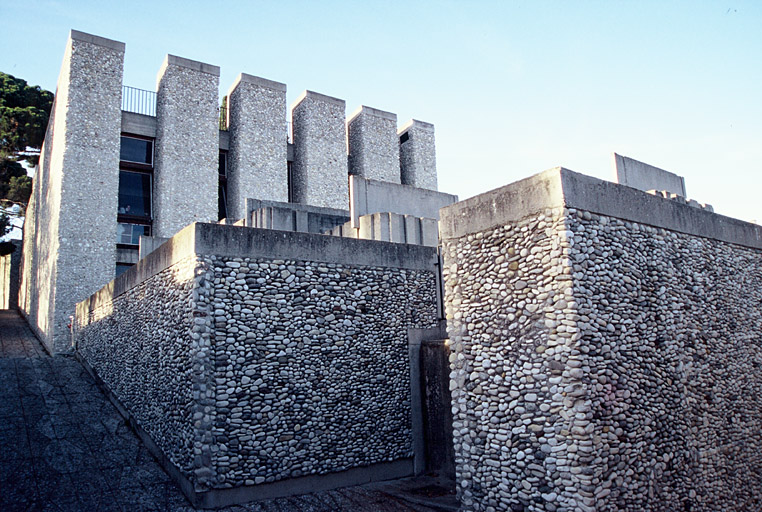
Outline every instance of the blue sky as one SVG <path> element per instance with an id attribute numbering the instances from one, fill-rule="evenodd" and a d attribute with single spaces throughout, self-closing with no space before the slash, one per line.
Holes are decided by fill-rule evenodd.
<path id="1" fill-rule="evenodd" d="M 126 42 L 125 84 L 152 90 L 164 55 L 169 53 L 221 66 L 220 94 L 225 94 L 239 71 L 287 83 L 289 103 L 306 89 L 346 99 L 348 114 L 362 104 L 397 113 L 400 124 L 413 117 L 435 123 L 440 189 L 466 198 L 558 165 L 601 178 L 612 179 L 611 153 L 615 151 L 685 176 L 688 197 L 713 204 L 717 212 L 746 220 L 762 218 L 762 2 L 752 1 L 576 1 L 344 2 L 332 1 L 226 2 L 68 1 L 0 0 L 0 70 L 54 91 L 68 33 L 71 28 Z"/>

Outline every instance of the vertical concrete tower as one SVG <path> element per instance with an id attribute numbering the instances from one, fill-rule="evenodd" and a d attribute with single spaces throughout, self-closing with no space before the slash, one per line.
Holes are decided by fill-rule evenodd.
<path id="1" fill-rule="evenodd" d="M 315 206 L 347 210 L 349 204 L 348 187 L 348 175 L 345 126 L 345 101 L 306 90 L 292 106 L 292 119 L 294 143 L 294 158 L 292 170 L 292 192 L 294 202 Z"/>
<path id="2" fill-rule="evenodd" d="M 239 219 L 246 215 L 246 198 L 287 202 L 288 196 L 286 97 L 287 85 L 242 73 L 237 78 L 228 94 L 229 124 L 230 142 L 227 163 L 228 218 Z"/>
<path id="3" fill-rule="evenodd" d="M 125 44 L 72 30 L 67 45 L 46 136 L 27 214 L 29 229 L 25 230 L 23 262 L 21 309 L 32 328 L 50 351 L 58 352 L 70 350 L 69 316 L 74 314 L 76 302 L 86 298 L 112 279 L 115 271 L 116 218 L 118 194 L 122 80 Z"/>
<path id="4" fill-rule="evenodd" d="M 400 184 L 401 180 L 400 171 L 400 146 L 397 134 L 397 115 L 365 106 L 362 106 L 352 114 L 347 122 L 349 159 L 349 173 L 371 179 Z"/>
<path id="5" fill-rule="evenodd" d="M 219 67 L 171 55 L 167 55 L 157 77 L 157 133 L 155 146 L 154 193 L 154 236 L 170 237 L 191 222 L 217 222 L 218 208 L 219 109 L 218 105 L 219 83 Z"/>
<path id="6" fill-rule="evenodd" d="M 435 146 L 434 125 L 429 123 L 416 120 L 411 120 L 400 128 L 399 132 L 401 179 L 403 184 L 431 190 L 438 190 L 437 180 Z"/>

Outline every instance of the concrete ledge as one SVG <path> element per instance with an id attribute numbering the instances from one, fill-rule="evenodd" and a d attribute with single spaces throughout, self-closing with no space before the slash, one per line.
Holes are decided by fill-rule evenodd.
<path id="1" fill-rule="evenodd" d="M 268 258 L 343 264 L 354 266 L 366 266 L 434 271 L 437 257 L 435 248 L 358 239 L 338 237 L 327 235 L 221 225 L 196 223 L 195 228 L 195 250 L 197 254 L 230 257 Z M 156 251 L 161 253 L 167 243 Z"/>
<path id="2" fill-rule="evenodd" d="M 361 114 L 373 116 L 382 118 L 394 121 L 396 125 L 397 119 L 397 115 L 393 113 L 384 111 L 363 105 L 359 107 L 351 114 L 347 120 L 348 125 L 350 123 Z"/>
<path id="3" fill-rule="evenodd" d="M 295 108 L 306 99 L 309 98 L 318 101 L 334 104 L 339 106 L 346 107 L 346 102 L 344 100 L 308 90 L 305 90 L 293 103 L 291 107 L 292 111 Z"/>
<path id="4" fill-rule="evenodd" d="M 167 54 L 162 67 L 165 67 L 171 65 L 188 68 L 197 71 L 220 77 L 220 67 L 169 54 Z"/>
<path id="5" fill-rule="evenodd" d="M 574 208 L 620 219 L 762 250 L 762 226 L 735 219 L 652 195 L 636 189 L 584 175 L 559 167 L 441 209 L 440 227 L 442 239 L 450 239 L 485 230 L 517 220 L 547 208 L 560 207 Z"/>
<path id="6" fill-rule="evenodd" d="M 418 129 L 422 129 L 433 133 L 435 129 L 433 124 L 427 122 L 411 119 L 399 128 L 397 134 L 401 135 L 407 131 L 414 126 Z"/>
<path id="7" fill-rule="evenodd" d="M 124 53 L 126 47 L 125 43 L 90 34 L 71 29 L 69 38 L 73 40 L 81 41 L 105 47 Z"/>
<path id="8" fill-rule="evenodd" d="M 157 122 L 156 117 L 129 112 L 122 111 L 121 130 L 122 133 L 138 135 L 155 138 L 157 130 Z"/>
<path id="9" fill-rule="evenodd" d="M 288 88 L 286 84 L 251 75 L 244 73 L 240 73 L 231 86 L 228 95 L 241 83 L 248 83 L 263 87 L 280 92 L 286 92 Z"/>

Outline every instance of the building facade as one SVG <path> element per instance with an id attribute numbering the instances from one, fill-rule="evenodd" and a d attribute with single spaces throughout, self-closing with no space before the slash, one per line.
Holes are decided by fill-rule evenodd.
<path id="1" fill-rule="evenodd" d="M 454 196 L 437 193 L 433 126 L 415 121 L 397 131 L 396 116 L 363 106 L 347 123 L 344 100 L 309 91 L 302 94 L 287 113 L 285 84 L 243 73 L 234 81 L 220 107 L 219 67 L 168 54 L 158 71 L 156 91 L 141 90 L 123 85 L 124 43 L 71 30 L 27 216 L 19 306 L 29 323 L 51 352 L 70 349 L 69 323 L 75 304 L 138 262 L 140 237 L 167 239 L 192 222 L 239 221 L 246 225 L 263 225 L 252 220 L 251 201 L 263 201 L 295 211 L 318 211 L 321 221 L 309 225 L 327 231 L 350 220 L 350 174 L 437 197 L 436 203 L 424 217 L 436 217 L 438 208 L 455 201 Z M 270 220 L 269 227 L 298 231 L 297 227 Z M 378 148 L 383 148 L 384 163 L 374 160 Z M 355 225 L 354 237 L 362 236 Z M 427 130 L 414 131 L 419 124 Z"/>

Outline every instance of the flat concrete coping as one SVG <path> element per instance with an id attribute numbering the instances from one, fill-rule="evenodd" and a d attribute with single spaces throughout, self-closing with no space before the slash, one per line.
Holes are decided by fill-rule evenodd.
<path id="1" fill-rule="evenodd" d="M 171 65 L 182 67 L 205 73 L 219 77 L 220 73 L 220 67 L 169 54 L 167 54 L 164 61 L 162 68 Z"/>
<path id="2" fill-rule="evenodd" d="M 128 270 L 76 306 L 77 315 L 83 315 L 111 302 L 115 298 L 183 259 L 197 255 L 210 256 L 291 260 L 341 264 L 356 267 L 375 267 L 433 271 L 437 262 L 437 248 L 369 240 L 337 237 L 326 235 L 206 223 L 193 223 L 183 229 Z"/>
<path id="3" fill-rule="evenodd" d="M 126 47 L 125 43 L 90 34 L 72 29 L 69 36 L 72 41 L 81 41 L 105 47 L 124 53 Z"/>
<path id="4" fill-rule="evenodd" d="M 399 136 L 408 131 L 412 128 L 428 131 L 434 133 L 434 125 L 430 123 L 413 119 L 411 119 L 400 127 L 397 132 Z"/>
<path id="5" fill-rule="evenodd" d="M 385 111 L 362 105 L 355 110 L 349 117 L 347 121 L 348 124 L 352 123 L 353 121 L 361 115 L 366 115 L 385 119 L 397 122 L 397 115 L 393 113 Z"/>
<path id="6" fill-rule="evenodd" d="M 312 99 L 316 101 L 334 104 L 343 108 L 345 108 L 346 104 L 345 100 L 344 100 L 308 90 L 305 90 L 294 102 L 291 107 L 292 110 L 300 105 L 304 100 L 308 98 Z"/>
<path id="7" fill-rule="evenodd" d="M 350 217 L 350 210 L 316 206 L 299 203 L 293 203 L 277 201 L 253 199 L 247 198 L 247 209 L 249 214 L 258 209 L 270 207 L 277 208 L 282 208 L 294 211 L 315 214 Z"/>
<path id="8" fill-rule="evenodd" d="M 229 94 L 242 83 L 247 83 L 280 92 L 286 92 L 288 88 L 286 84 L 251 75 L 244 73 L 240 73 L 229 90 Z"/>
<path id="9" fill-rule="evenodd" d="M 513 222 L 547 208 L 564 207 L 583 210 L 628 221 L 762 250 L 762 226 L 746 222 L 652 195 L 634 188 L 602 180 L 557 167 L 519 181 L 440 209 L 440 235 L 442 239 L 453 239 Z"/>

